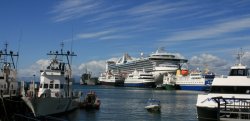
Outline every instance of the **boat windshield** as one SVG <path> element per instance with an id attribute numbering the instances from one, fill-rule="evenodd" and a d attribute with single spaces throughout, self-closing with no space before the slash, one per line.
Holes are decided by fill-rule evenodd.
<path id="1" fill-rule="evenodd" d="M 232 69 L 230 72 L 229 76 L 248 76 L 250 72 L 249 71 L 248 69 Z"/>
<path id="2" fill-rule="evenodd" d="M 232 94 L 250 94 L 250 87 L 248 86 L 213 86 L 212 88 L 211 86 L 210 93 L 217 93 Z"/>

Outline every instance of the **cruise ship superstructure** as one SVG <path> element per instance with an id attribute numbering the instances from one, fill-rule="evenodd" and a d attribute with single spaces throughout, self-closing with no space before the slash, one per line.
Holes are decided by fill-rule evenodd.
<path id="1" fill-rule="evenodd" d="M 125 78 L 131 73 L 135 70 L 139 71 L 152 72 L 154 76 L 156 84 L 159 85 L 163 84 L 162 83 L 164 73 L 165 74 L 168 72 L 176 71 L 181 65 L 182 64 L 187 62 L 187 60 L 182 58 L 177 57 L 176 55 L 172 53 L 168 53 L 163 50 L 163 48 L 159 48 L 155 53 L 150 54 L 150 56 L 148 57 L 142 57 L 137 59 L 133 58 L 126 53 L 117 61 L 107 61 L 106 70 L 107 72 L 111 70 L 114 73 L 120 73 Z"/>

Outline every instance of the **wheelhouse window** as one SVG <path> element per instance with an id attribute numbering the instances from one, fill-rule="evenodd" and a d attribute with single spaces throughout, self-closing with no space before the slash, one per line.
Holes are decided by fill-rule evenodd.
<path id="1" fill-rule="evenodd" d="M 48 84 L 44 84 L 44 88 L 48 88 Z"/>
<path id="2" fill-rule="evenodd" d="M 214 86 L 210 89 L 210 93 L 218 93 L 233 94 L 250 94 L 250 87 L 246 86 Z"/>
<path id="3" fill-rule="evenodd" d="M 49 88 L 52 89 L 54 88 L 54 84 L 52 84 L 54 83 L 50 84 Z"/>
<path id="4" fill-rule="evenodd" d="M 59 89 L 59 84 L 55 84 L 55 89 Z"/>
<path id="5" fill-rule="evenodd" d="M 248 73 L 250 72 L 246 69 L 232 69 L 229 75 L 230 76 L 247 76 L 247 72 Z"/>

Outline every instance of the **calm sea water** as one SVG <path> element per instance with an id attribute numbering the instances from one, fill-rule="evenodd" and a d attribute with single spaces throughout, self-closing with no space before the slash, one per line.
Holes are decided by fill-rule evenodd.
<path id="1" fill-rule="evenodd" d="M 82 91 L 86 94 L 87 92 L 91 90 L 96 92 L 101 101 L 101 106 L 99 110 L 89 110 L 79 109 L 57 117 L 70 121 L 135 121 L 133 120 L 140 121 L 197 121 L 196 114 L 196 106 L 195 106 L 197 98 L 197 94 L 203 92 L 189 91 L 180 91 L 182 90 L 175 91 L 159 90 L 155 89 L 137 88 L 120 87 L 104 86 L 83 86 L 77 85 L 76 88 Z M 151 113 L 147 111 L 144 107 L 147 99 L 153 97 L 159 99 L 161 103 L 162 108 L 160 113 Z"/>

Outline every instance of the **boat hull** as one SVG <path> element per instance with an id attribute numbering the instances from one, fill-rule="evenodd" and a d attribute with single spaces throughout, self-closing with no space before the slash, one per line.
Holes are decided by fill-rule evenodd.
<path id="1" fill-rule="evenodd" d="M 38 98 L 22 97 L 23 100 L 26 104 L 31 110 L 36 117 L 41 116 L 53 115 L 54 114 L 63 113 L 69 111 L 70 111 L 77 108 L 78 106 L 78 104 L 77 99 L 67 98 L 55 98 L 51 97 L 45 98 Z"/>
<path id="2" fill-rule="evenodd" d="M 155 82 L 149 82 L 145 83 L 124 83 L 124 86 L 129 87 L 155 87 Z"/>
<path id="3" fill-rule="evenodd" d="M 210 86 L 204 85 L 179 85 L 178 84 L 177 89 L 182 90 L 187 90 L 200 91 L 205 91 L 209 90 Z"/>
<path id="4" fill-rule="evenodd" d="M 122 82 L 110 82 L 104 81 L 100 81 L 101 86 L 102 85 L 115 86 L 124 86 L 124 83 Z"/>
<path id="5" fill-rule="evenodd" d="M 164 88 L 167 90 L 175 90 L 177 88 L 176 85 L 166 84 L 165 83 Z"/>
<path id="6" fill-rule="evenodd" d="M 216 108 L 200 107 L 197 107 L 197 117 L 199 121 L 217 121 L 218 119 L 217 114 L 218 116 L 218 109 Z"/>
<path id="7" fill-rule="evenodd" d="M 162 106 L 156 105 L 148 105 L 150 106 L 146 106 L 145 109 L 146 109 L 150 112 L 159 112 L 161 107 Z"/>

